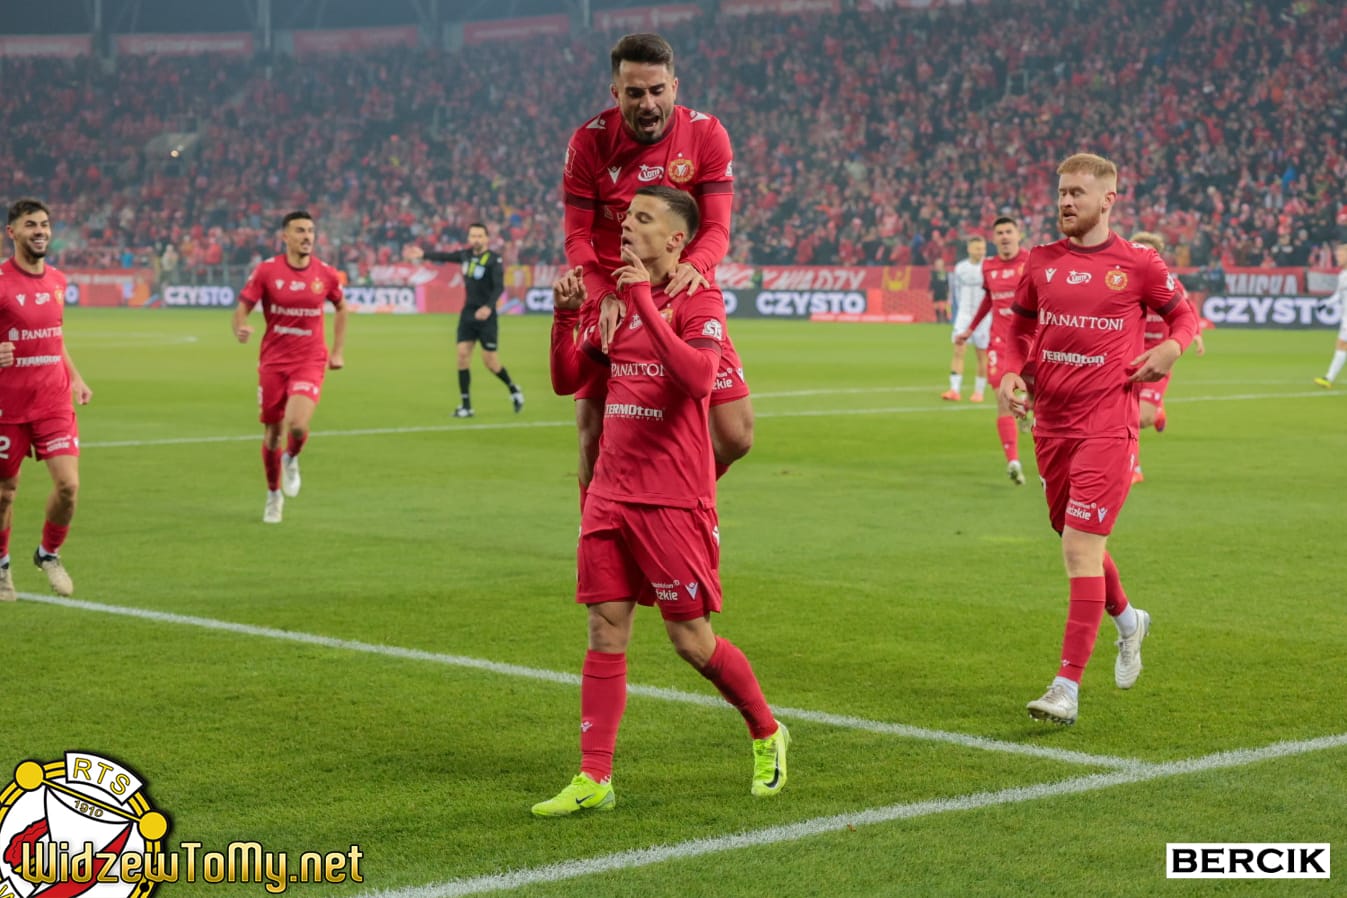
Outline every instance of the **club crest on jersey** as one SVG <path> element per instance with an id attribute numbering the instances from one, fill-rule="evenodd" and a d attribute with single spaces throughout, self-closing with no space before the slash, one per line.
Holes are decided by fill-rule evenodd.
<path id="1" fill-rule="evenodd" d="M 1072 270 L 1068 273 L 1067 283 L 1071 285 L 1077 285 L 1089 283 L 1093 275 L 1089 272 L 1080 272 Z"/>
<path id="2" fill-rule="evenodd" d="M 642 182 L 647 183 L 661 179 L 664 175 L 664 166 L 653 166 L 642 164 L 638 176 L 638 180 Z"/>
<path id="3" fill-rule="evenodd" d="M 311 282 L 310 287 L 311 291 L 315 294 L 320 294 L 323 292 L 324 286 L 321 279 L 316 278 Z"/>
<path id="4" fill-rule="evenodd" d="M 1115 269 L 1108 272 L 1105 277 L 1105 284 L 1110 290 L 1119 291 L 1123 290 L 1127 286 L 1128 280 L 1127 274 L 1123 271 Z"/>
<path id="5" fill-rule="evenodd" d="M 673 308 L 670 306 L 660 310 L 661 315 L 666 322 L 672 323 L 674 312 Z"/>
<path id="6" fill-rule="evenodd" d="M 669 165 L 668 174 L 670 180 L 681 185 L 689 183 L 694 177 L 696 169 L 693 161 L 682 156 L 673 160 Z"/>

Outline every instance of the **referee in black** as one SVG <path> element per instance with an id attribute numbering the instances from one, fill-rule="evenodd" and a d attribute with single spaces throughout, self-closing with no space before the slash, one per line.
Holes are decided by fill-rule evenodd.
<path id="1" fill-rule="evenodd" d="M 459 418 L 474 417 L 470 393 L 471 374 L 469 366 L 474 343 L 481 342 L 483 365 L 508 387 L 515 412 L 521 412 L 525 401 L 522 391 L 511 379 L 498 357 L 498 318 L 496 305 L 504 290 L 503 262 L 500 255 L 488 248 L 489 236 L 487 227 L 478 221 L 468 227 L 466 249 L 444 252 L 428 252 L 417 246 L 408 246 L 403 254 L 408 261 L 453 262 L 462 264 L 466 290 L 466 301 L 459 320 L 456 339 L 458 376 L 461 400 L 452 416 Z"/>

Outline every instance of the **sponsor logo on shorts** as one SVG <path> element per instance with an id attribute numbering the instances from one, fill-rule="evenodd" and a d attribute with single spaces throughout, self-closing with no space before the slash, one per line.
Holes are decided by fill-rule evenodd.
<path id="1" fill-rule="evenodd" d="M 43 453 L 48 455 L 69 449 L 73 446 L 78 446 L 77 442 L 70 434 L 66 434 L 49 439 L 43 448 Z"/>
<path id="2" fill-rule="evenodd" d="M 696 599 L 699 588 L 699 584 L 696 582 L 690 582 L 685 586 L 691 598 Z"/>
<path id="3" fill-rule="evenodd" d="M 679 580 L 675 580 L 671 583 L 660 583 L 652 582 L 651 586 L 658 600 L 672 602 L 679 600 L 678 588 L 680 584 Z"/>
<path id="4" fill-rule="evenodd" d="M 1085 504 L 1073 499 L 1069 501 L 1066 511 L 1066 516 L 1093 523 L 1095 521 L 1102 523 L 1109 513 L 1109 509 L 1094 503 Z"/>

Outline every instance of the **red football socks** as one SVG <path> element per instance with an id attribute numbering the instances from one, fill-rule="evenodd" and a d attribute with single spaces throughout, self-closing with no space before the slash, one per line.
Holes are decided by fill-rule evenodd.
<path id="1" fill-rule="evenodd" d="M 1116 617 L 1127 610 L 1129 603 L 1121 582 L 1118 570 L 1110 555 L 1106 551 L 1103 562 L 1105 589 L 1105 609 L 1110 616 Z"/>
<path id="2" fill-rule="evenodd" d="M 1015 418 L 1010 415 L 1002 415 L 996 419 L 997 432 L 1007 461 L 1013 461 L 1018 460 L 1018 426 Z"/>
<path id="3" fill-rule="evenodd" d="M 300 453 L 308 438 L 308 433 L 306 432 L 297 437 L 293 431 L 288 435 L 285 452 L 293 458 Z"/>
<path id="4" fill-rule="evenodd" d="M 777 723 L 765 699 L 748 660 L 740 649 L 723 637 L 717 637 L 715 650 L 706 666 L 699 672 L 715 685 L 729 703 L 739 710 L 747 725 L 753 739 L 770 737 L 777 729 Z"/>
<path id="5" fill-rule="evenodd" d="M 281 452 L 280 448 L 270 449 L 264 443 L 261 450 L 268 489 L 274 492 L 280 489 L 281 467 Z"/>
<path id="6" fill-rule="evenodd" d="M 52 554 L 57 554 L 67 538 L 70 530 L 70 525 L 58 525 L 46 520 L 43 526 L 41 548 Z"/>
<path id="7" fill-rule="evenodd" d="M 581 772 L 598 782 L 602 782 L 611 778 L 617 732 L 625 707 L 627 693 L 627 666 L 625 653 L 604 653 L 591 650 L 586 653 L 582 671 L 581 696 Z"/>
<path id="8" fill-rule="evenodd" d="M 1078 577 L 1070 579 L 1070 598 L 1062 651 L 1062 660 L 1058 675 L 1078 683 L 1091 656 L 1105 609 L 1106 577 Z"/>

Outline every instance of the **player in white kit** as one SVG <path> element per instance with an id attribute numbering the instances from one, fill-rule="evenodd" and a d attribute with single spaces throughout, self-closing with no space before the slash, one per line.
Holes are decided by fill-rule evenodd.
<path id="1" fill-rule="evenodd" d="M 949 389 L 940 396 L 948 401 L 960 401 L 962 389 L 965 347 L 953 339 L 970 327 L 984 294 L 984 283 L 982 264 L 986 254 L 985 238 L 974 236 L 967 241 L 968 257 L 958 263 L 950 277 L 950 294 L 956 308 L 951 339 L 954 345 L 950 369 Z M 976 351 L 977 371 L 971 402 L 982 402 L 987 380 L 987 352 L 990 338 L 991 318 L 987 315 L 969 339 Z"/>

